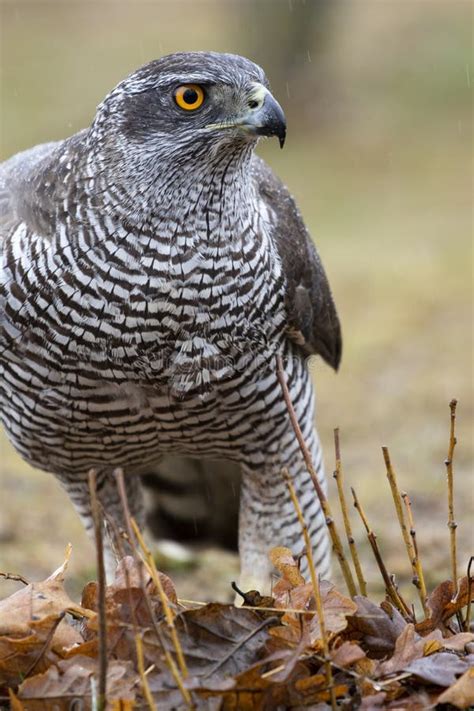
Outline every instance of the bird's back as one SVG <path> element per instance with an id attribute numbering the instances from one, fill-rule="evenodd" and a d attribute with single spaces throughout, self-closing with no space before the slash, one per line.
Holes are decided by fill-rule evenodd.
<path id="1" fill-rule="evenodd" d="M 0 239 L 3 244 L 10 237 L 15 228 L 22 225 L 29 231 L 35 230 L 31 213 L 28 208 L 27 199 L 42 200 L 41 196 L 36 196 L 34 185 L 40 165 L 49 160 L 63 143 L 61 142 L 49 142 L 34 147 L 16 154 L 9 159 L 0 164 Z"/>

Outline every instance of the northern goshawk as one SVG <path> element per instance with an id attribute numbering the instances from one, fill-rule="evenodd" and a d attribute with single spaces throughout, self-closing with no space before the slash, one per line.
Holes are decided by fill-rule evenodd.
<path id="1" fill-rule="evenodd" d="M 317 353 L 336 369 L 342 352 L 339 322 L 323 267 L 289 191 L 254 152 L 259 136 L 277 136 L 283 145 L 286 131 L 284 112 L 271 94 L 264 72 L 250 60 L 227 53 L 177 53 L 148 63 L 120 83 L 102 102 L 90 127 L 65 140 L 38 146 L 14 156 L 0 166 L 2 278 L 1 380 L 3 424 L 15 448 L 32 466 L 52 472 L 66 489 L 87 528 L 91 528 L 87 474 L 96 468 L 99 496 L 107 514 L 121 527 L 123 520 L 113 470 L 122 466 L 132 515 L 143 521 L 140 475 L 152 471 L 164 456 L 236 462 L 242 471 L 239 523 L 241 587 L 268 589 L 271 567 L 267 554 L 272 545 L 287 545 L 298 555 L 304 551 L 300 528 L 281 471 L 287 467 L 295 485 L 314 547 L 318 572 L 328 574 L 330 554 L 324 518 L 293 432 L 276 373 L 276 355 L 281 355 L 292 401 L 321 483 L 324 479 L 321 450 L 314 424 L 314 404 L 307 357 Z"/>

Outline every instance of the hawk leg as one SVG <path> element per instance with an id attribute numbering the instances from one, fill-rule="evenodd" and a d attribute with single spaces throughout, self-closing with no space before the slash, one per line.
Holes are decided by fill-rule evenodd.
<path id="1" fill-rule="evenodd" d="M 301 527 L 281 469 L 287 468 L 295 489 L 312 542 L 312 550 L 317 573 L 323 577 L 328 577 L 330 569 L 330 548 L 328 544 L 326 524 L 314 487 L 301 454 L 298 450 L 290 460 L 283 456 L 275 457 L 271 463 L 260 469 L 243 465 L 239 528 L 239 547 L 241 564 L 240 587 L 244 591 L 255 589 L 267 594 L 271 592 L 272 565 L 268 556 L 270 549 L 276 546 L 284 546 L 291 549 L 295 557 L 300 558 L 300 568 L 303 575 L 308 579 L 308 566 Z M 325 486 L 320 444 L 314 430 L 306 441 L 311 453 L 320 483 Z"/>
<path id="2" fill-rule="evenodd" d="M 131 549 L 121 534 L 126 528 L 125 518 L 115 477 L 110 470 L 97 470 L 97 496 L 103 508 L 105 519 L 104 554 L 107 582 L 109 583 L 113 581 L 118 558 L 122 555 L 131 553 Z M 61 483 L 67 492 L 77 511 L 89 536 L 94 540 L 94 527 L 91 509 L 88 479 L 71 479 L 59 477 Z M 125 473 L 124 478 L 126 493 L 130 514 L 137 522 L 141 529 L 145 526 L 145 513 L 140 478 L 136 475 Z"/>

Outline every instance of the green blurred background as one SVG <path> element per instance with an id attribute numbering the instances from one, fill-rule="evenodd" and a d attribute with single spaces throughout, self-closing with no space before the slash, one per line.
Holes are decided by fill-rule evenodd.
<path id="1" fill-rule="evenodd" d="M 431 584 L 448 576 L 449 566 L 444 460 L 448 445 L 449 399 L 459 398 L 458 442 L 455 467 L 460 566 L 464 569 L 472 546 L 473 493 L 472 462 L 472 186 L 473 170 L 472 117 L 472 3 L 455 0 L 315 1 L 310 0 L 121 2 L 1 2 L 1 159 L 40 142 L 63 138 L 89 124 L 102 97 L 130 71 L 151 59 L 176 50 L 210 49 L 244 54 L 264 66 L 275 93 L 286 111 L 289 127 L 287 144 L 281 153 L 275 140 L 258 148 L 294 194 L 323 257 L 343 323 L 345 356 L 337 376 L 321 363 L 313 370 L 318 392 L 318 421 L 329 473 L 333 467 L 332 429 L 340 426 L 346 479 L 357 489 L 391 570 L 404 581 L 410 578 L 384 473 L 380 445 L 389 445 L 401 487 L 412 495 L 420 549 Z M 35 578 L 50 572 L 61 561 L 66 541 L 74 541 L 72 573 L 77 585 L 93 573 L 93 551 L 70 504 L 53 478 L 26 466 L 3 437 L 0 441 L 0 568 Z M 236 569 L 235 557 L 204 550 L 195 569 L 177 573 L 181 596 L 226 596 L 227 582 Z M 353 521 L 370 583 L 380 586 L 358 521 Z"/>

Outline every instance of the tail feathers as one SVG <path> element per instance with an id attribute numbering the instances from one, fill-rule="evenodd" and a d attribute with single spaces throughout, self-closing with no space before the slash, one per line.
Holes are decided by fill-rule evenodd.
<path id="1" fill-rule="evenodd" d="M 147 522 L 152 533 L 159 539 L 169 539 L 188 544 L 212 544 L 230 550 L 238 550 L 238 518 L 241 474 L 239 465 L 229 461 L 200 460 L 184 457 L 175 457 L 169 456 L 163 458 L 156 468 L 142 475 L 146 496 Z"/>

